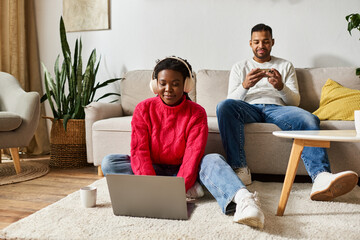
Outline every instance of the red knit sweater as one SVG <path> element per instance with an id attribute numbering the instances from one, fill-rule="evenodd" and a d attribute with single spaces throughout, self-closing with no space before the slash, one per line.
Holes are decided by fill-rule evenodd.
<path id="1" fill-rule="evenodd" d="M 187 99 L 183 95 L 183 100 L 178 106 L 169 106 L 163 103 L 160 97 L 150 98 L 139 103 L 135 108 L 131 124 L 132 128 L 131 143 L 131 166 L 135 175 L 156 175 L 152 163 L 158 164 L 181 165 L 177 177 L 184 177 L 185 183 L 186 191 L 194 184 L 197 178 L 199 165 L 204 153 L 207 140 L 208 132 L 207 118 L 205 110 L 199 105 Z"/>

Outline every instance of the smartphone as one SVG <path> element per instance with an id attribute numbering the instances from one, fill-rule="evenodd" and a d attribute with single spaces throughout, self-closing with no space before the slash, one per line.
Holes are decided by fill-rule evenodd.
<path id="1" fill-rule="evenodd" d="M 272 70 L 270 69 L 260 69 L 257 71 L 261 71 L 272 72 Z"/>
<path id="2" fill-rule="evenodd" d="M 266 71 L 265 72 L 273 73 L 274 72 L 270 69 L 258 69 L 260 70 L 256 71 L 256 73 L 262 72 Z"/>

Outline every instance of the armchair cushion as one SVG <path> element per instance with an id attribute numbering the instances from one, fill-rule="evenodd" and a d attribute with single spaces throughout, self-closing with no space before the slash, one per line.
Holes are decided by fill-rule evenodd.
<path id="1" fill-rule="evenodd" d="M 22 122 L 22 118 L 18 115 L 14 113 L 1 111 L 0 114 L 0 131 L 11 131 L 16 129 L 20 126 Z"/>

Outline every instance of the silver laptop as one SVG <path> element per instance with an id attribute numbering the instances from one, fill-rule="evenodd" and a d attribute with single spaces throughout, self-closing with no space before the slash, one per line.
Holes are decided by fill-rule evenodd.
<path id="1" fill-rule="evenodd" d="M 163 176 L 151 176 L 129 175 L 121 175 L 107 174 L 106 178 L 112 204 L 113 212 L 117 216 L 121 215 L 139 217 L 145 217 L 171 219 L 179 219 L 184 220 L 188 219 L 188 209 L 186 199 L 184 179 L 179 177 Z"/>

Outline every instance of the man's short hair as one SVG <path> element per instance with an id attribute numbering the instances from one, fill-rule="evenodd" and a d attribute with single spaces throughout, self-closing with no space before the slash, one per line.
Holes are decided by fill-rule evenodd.
<path id="1" fill-rule="evenodd" d="M 262 23 L 260 24 L 258 24 L 253 27 L 251 31 L 251 36 L 253 32 L 268 31 L 270 34 L 272 38 L 272 31 L 271 27 Z"/>

